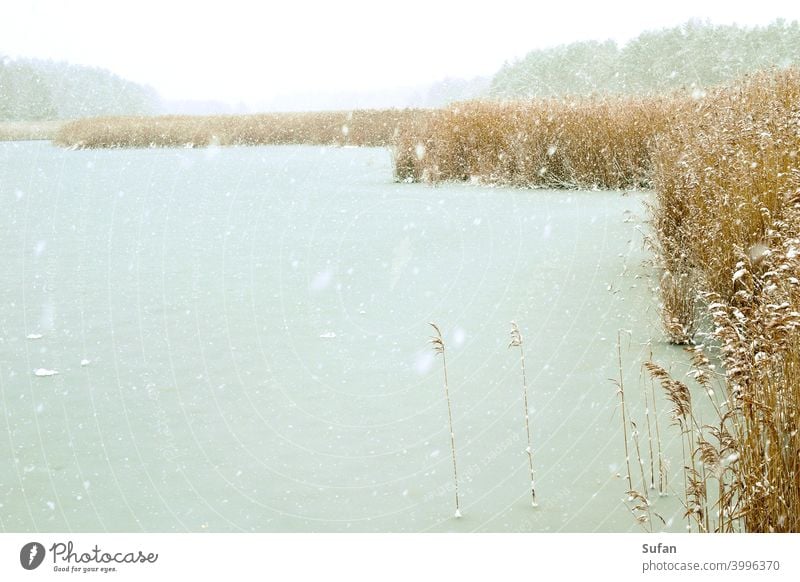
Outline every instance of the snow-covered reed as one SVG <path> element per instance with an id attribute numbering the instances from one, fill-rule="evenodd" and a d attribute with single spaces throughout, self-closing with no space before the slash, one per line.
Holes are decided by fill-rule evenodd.
<path id="1" fill-rule="evenodd" d="M 527 440 L 526 454 L 528 459 L 530 480 L 530 485 L 532 500 L 532 507 L 538 507 L 536 496 L 534 473 L 532 440 L 529 416 L 530 416 L 530 409 L 528 395 L 528 387 L 524 353 L 523 338 L 518 326 L 515 322 L 511 322 L 511 340 L 509 344 L 509 348 L 515 347 L 519 348 L 520 358 L 521 377 L 523 386 L 524 421 Z"/>
<path id="2" fill-rule="evenodd" d="M 2 121 L 0 124 L 0 141 L 44 140 L 52 139 L 63 122 L 59 121 Z"/>
<path id="3" fill-rule="evenodd" d="M 684 342 L 695 321 L 681 318 L 695 309 L 704 314 L 706 346 L 691 348 L 693 370 L 685 384 L 654 363 L 649 367 L 671 401 L 687 448 L 685 505 L 692 527 L 702 531 L 800 532 L 800 480 L 800 159 L 800 70 L 790 69 L 752 75 L 729 87 L 719 88 L 682 108 L 676 124 L 657 138 L 652 160 L 657 200 L 652 213 L 659 259 L 670 279 L 682 281 L 679 292 L 672 286 L 662 287 L 666 317 L 676 323 L 676 342 Z M 712 424 L 701 425 L 693 419 L 694 402 L 688 395 L 696 389 L 708 394 L 717 416 Z M 722 369 L 710 365 L 710 359 L 719 359 Z"/>
<path id="4" fill-rule="evenodd" d="M 460 509 L 458 469 L 457 471 L 455 436 L 453 426 L 452 409 L 447 371 L 446 346 L 439 327 L 434 323 L 429 324 L 433 329 L 435 334 L 429 340 L 436 354 L 442 355 L 442 360 L 444 379 L 444 387 L 447 405 L 448 416 L 448 420 L 453 468 L 455 496 L 455 518 L 462 517 Z"/>
<path id="5" fill-rule="evenodd" d="M 236 145 L 297 144 L 372 146 L 386 146 L 392 143 L 401 129 L 410 127 L 429 114 L 426 110 L 393 109 L 389 110 L 364 110 L 329 112 L 273 113 L 246 115 L 221 115 L 199 116 L 176 115 L 84 118 L 63 124 L 53 140 L 57 145 L 75 148 L 99 148 L 198 147 Z"/>
<path id="6" fill-rule="evenodd" d="M 434 113 L 400 133 L 395 148 L 395 173 L 398 180 L 435 182 L 443 180 L 453 180 L 529 187 L 581 188 L 635 188 L 649 185 L 651 173 L 650 150 L 655 135 L 665 131 L 681 97 L 608 97 L 547 99 L 503 102 L 493 101 L 476 101 L 459 103 Z"/>

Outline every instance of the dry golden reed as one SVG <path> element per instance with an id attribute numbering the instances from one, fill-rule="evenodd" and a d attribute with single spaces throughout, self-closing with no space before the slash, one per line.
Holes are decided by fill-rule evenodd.
<path id="1" fill-rule="evenodd" d="M 626 476 L 629 494 L 634 491 L 632 479 L 632 472 L 630 466 L 630 456 L 628 444 L 628 418 L 625 400 L 625 393 L 623 373 L 621 349 L 621 333 L 618 331 L 616 348 L 617 350 L 618 378 L 612 380 L 617 387 L 617 392 L 620 397 L 620 403 L 623 435 L 624 439 L 624 447 L 626 466 Z"/>
<path id="2" fill-rule="evenodd" d="M 448 415 L 448 423 L 450 438 L 454 480 L 455 494 L 455 518 L 461 518 L 462 514 L 460 510 L 459 487 L 459 483 L 456 456 L 455 436 L 453 427 L 452 410 L 450 395 L 447 369 L 446 350 L 446 346 L 439 327 L 434 323 L 429 323 L 435 333 L 428 342 L 431 343 L 435 353 L 442 356 L 442 362 L 444 378 L 444 387 L 447 405 Z"/>
<path id="3" fill-rule="evenodd" d="M 63 122 L 59 121 L 8 121 L 6 122 L 0 122 L 0 141 L 46 140 L 53 139 Z"/>
<path id="4" fill-rule="evenodd" d="M 800 174 L 798 167 L 798 132 L 800 128 L 800 72 L 793 70 L 752 76 L 733 86 L 716 89 L 703 98 L 685 103 L 678 113 L 680 121 L 658 136 L 653 154 L 653 178 L 657 199 L 655 229 L 668 270 L 677 276 L 686 275 L 699 279 L 696 286 L 731 299 L 738 283 L 732 277 L 741 255 L 748 255 L 748 261 L 759 261 L 763 250 L 768 250 L 764 240 L 767 231 L 799 198 Z"/>
<path id="5" fill-rule="evenodd" d="M 538 507 L 536 496 L 534 473 L 533 454 L 530 423 L 529 417 L 530 411 L 528 397 L 528 388 L 524 354 L 523 339 L 519 328 L 515 322 L 511 322 L 511 340 L 508 347 L 510 348 L 515 347 L 519 348 L 521 373 L 523 388 L 523 395 L 524 417 L 527 441 L 526 454 L 528 459 L 530 480 L 530 485 L 532 500 L 532 507 Z"/>
<path id="6" fill-rule="evenodd" d="M 620 97 L 544 100 L 509 102 L 463 102 L 435 112 L 399 135 L 395 147 L 395 173 L 398 180 L 435 182 L 453 180 L 527 187 L 586 188 L 635 188 L 649 185 L 651 173 L 650 152 L 654 137 L 665 130 L 680 98 L 669 97 Z"/>
<path id="7" fill-rule="evenodd" d="M 753 75 L 731 86 L 717 89 L 703 98 L 683 105 L 678 123 L 658 136 L 653 153 L 653 177 L 657 199 L 653 209 L 653 223 L 660 260 L 671 278 L 683 281 L 681 293 L 669 287 L 664 306 L 680 314 L 699 297 L 711 330 L 708 349 L 698 345 L 690 350 L 693 366 L 691 383 L 709 397 L 717 417 L 711 425 L 696 421 L 690 386 L 673 378 L 657 364 L 649 364 L 650 373 L 662 384 L 684 440 L 685 508 L 690 527 L 699 531 L 800 532 L 800 463 L 800 163 L 800 71 L 791 69 Z M 711 365 L 707 351 L 723 364 L 720 372 Z M 692 323 L 675 320 L 685 328 Z"/>
<path id="8" fill-rule="evenodd" d="M 63 147 L 86 148 L 205 147 L 211 145 L 317 144 L 326 145 L 385 146 L 392 144 L 401 129 L 410 127 L 429 114 L 426 110 L 365 110 L 334 112 L 281 113 L 247 115 L 184 116 L 178 115 L 85 118 L 64 124 L 55 136 L 54 142 Z"/>

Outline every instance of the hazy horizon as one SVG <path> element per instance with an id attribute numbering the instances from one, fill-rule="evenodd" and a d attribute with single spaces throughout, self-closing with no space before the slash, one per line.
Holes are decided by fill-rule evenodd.
<path id="1" fill-rule="evenodd" d="M 302 0 L 288 6 L 254 7 L 240 0 L 226 2 L 158 3 L 152 1 L 107 3 L 91 0 L 64 3 L 53 0 L 41 0 L 7 7 L 0 25 L 0 55 L 16 58 L 40 58 L 104 68 L 125 79 L 153 87 L 167 106 L 245 111 L 424 105 L 426 89 L 446 79 L 470 79 L 493 76 L 503 64 L 521 58 L 530 51 L 585 40 L 613 40 L 621 45 L 645 31 L 677 26 L 693 19 L 719 24 L 764 25 L 781 18 L 790 21 L 800 19 L 800 4 L 768 0 L 753 6 L 731 6 L 725 2 L 678 0 L 667 5 L 650 6 L 642 13 L 640 3 L 625 0 L 599 6 L 571 0 L 541 7 L 505 0 L 498 0 L 483 8 L 451 2 L 434 4 L 417 0 L 405 1 L 402 11 L 375 7 L 373 3 L 349 0 L 334 5 Z"/>

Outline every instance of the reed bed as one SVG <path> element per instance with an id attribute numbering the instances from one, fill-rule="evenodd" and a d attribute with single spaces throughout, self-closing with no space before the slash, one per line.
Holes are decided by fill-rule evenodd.
<path id="1" fill-rule="evenodd" d="M 59 121 L 35 121 L 31 122 L 27 121 L 9 122 L 0 122 L 0 141 L 48 140 L 52 140 L 63 123 Z"/>
<path id="2" fill-rule="evenodd" d="M 335 112 L 281 113 L 246 115 L 185 116 L 176 115 L 158 116 L 100 117 L 82 119 L 63 124 L 53 140 L 58 145 L 71 148 L 136 148 L 159 147 L 197 147 L 238 145 L 301 144 L 370 146 L 387 146 L 392 144 L 401 130 L 406 131 L 431 113 L 426 110 L 364 110 Z"/>
<path id="3" fill-rule="evenodd" d="M 800 71 L 792 69 L 751 76 L 732 86 L 718 89 L 680 111 L 680 123 L 658 136 L 653 152 L 653 176 L 657 199 L 653 209 L 653 223 L 660 260 L 669 279 L 681 281 L 681 293 L 672 288 L 663 296 L 665 313 L 685 329 L 695 324 L 679 320 L 687 304 L 701 310 L 712 331 L 705 333 L 708 345 L 691 348 L 693 368 L 687 383 L 676 379 L 655 363 L 649 363 L 650 373 L 660 382 L 673 406 L 673 415 L 685 441 L 684 475 L 686 513 L 692 527 L 700 531 L 799 532 L 800 472 L 800 264 Z M 717 413 L 715 423 L 701 425 L 696 419 L 693 392 L 706 393 Z M 722 361 L 721 371 L 710 365 L 710 359 Z"/>
<path id="4" fill-rule="evenodd" d="M 680 121 L 658 136 L 653 153 L 653 177 L 657 198 L 654 225 L 666 269 L 676 277 L 688 277 L 694 281 L 691 287 L 719 294 L 729 301 L 742 284 L 732 276 L 741 260 L 754 267 L 770 252 L 766 234 L 800 198 L 800 168 L 797 157 L 800 144 L 800 71 L 790 70 L 773 74 L 762 74 L 747 78 L 736 86 L 718 89 L 700 100 L 687 104 L 678 113 Z"/>
<path id="5" fill-rule="evenodd" d="M 413 126 L 413 131 L 401 132 L 395 145 L 395 174 L 399 180 L 433 182 L 452 180 L 525 187 L 588 188 L 635 188 L 649 186 L 652 172 L 650 154 L 655 136 L 667 130 L 682 98 L 675 96 L 659 97 L 618 97 L 544 100 L 509 102 L 463 102 L 433 113 Z"/>

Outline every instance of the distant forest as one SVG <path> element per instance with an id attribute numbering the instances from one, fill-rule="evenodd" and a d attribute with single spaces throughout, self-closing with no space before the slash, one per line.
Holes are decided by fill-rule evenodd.
<path id="1" fill-rule="evenodd" d="M 722 83 L 752 71 L 773 67 L 782 68 L 800 64 L 800 28 L 797 23 L 779 20 L 765 27 L 745 28 L 729 25 L 719 26 L 694 20 L 675 28 L 645 32 L 621 47 L 612 40 L 579 42 L 531 52 L 519 61 L 506 64 L 493 78 L 488 96 L 500 98 L 546 97 L 564 95 L 586 95 L 594 93 L 647 93 L 684 88 L 690 90 Z"/>
<path id="2" fill-rule="evenodd" d="M 153 89 L 123 79 L 105 70 L 57 62 L 28 59 L 13 60 L 0 56 L 0 121 L 33 121 L 77 118 L 86 116 L 128 114 L 149 114 L 159 111 L 159 97 Z"/>
<path id="3" fill-rule="evenodd" d="M 692 21 L 675 28 L 645 32 L 621 47 L 611 40 L 579 42 L 531 52 L 521 59 L 505 65 L 492 78 L 446 79 L 429 87 L 425 98 L 399 98 L 408 106 L 437 107 L 456 100 L 483 98 L 518 98 L 609 93 L 649 93 L 681 89 L 692 90 L 726 82 L 748 72 L 773 67 L 783 68 L 800 64 L 800 25 L 779 20 L 767 26 L 751 28 Z M 151 88 L 125 80 L 106 70 L 42 60 L 4 58 L 0 54 L 0 121 L 32 121 L 76 118 L 103 115 L 155 114 L 172 108 Z"/>

